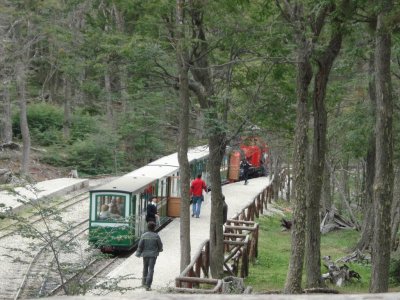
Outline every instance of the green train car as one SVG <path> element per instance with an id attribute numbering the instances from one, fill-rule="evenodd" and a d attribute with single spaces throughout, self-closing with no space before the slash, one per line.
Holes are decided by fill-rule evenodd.
<path id="1" fill-rule="evenodd" d="M 157 209 L 160 217 L 158 226 L 163 226 L 171 217 L 178 217 L 176 209 L 181 198 L 180 188 L 179 167 L 177 152 L 154 161 L 147 165 L 110 182 L 90 190 L 89 242 L 105 252 L 128 251 L 132 249 L 146 228 L 145 218 L 149 198 L 158 197 Z M 189 149 L 188 155 L 192 178 L 201 173 L 204 180 L 208 183 L 208 176 L 207 166 L 209 151 L 207 145 Z M 221 169 L 222 176 L 226 176 L 226 158 Z"/>

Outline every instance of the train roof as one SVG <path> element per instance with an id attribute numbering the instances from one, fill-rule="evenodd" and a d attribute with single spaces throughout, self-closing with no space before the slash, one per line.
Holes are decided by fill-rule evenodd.
<path id="1" fill-rule="evenodd" d="M 133 176 L 129 173 L 121 177 L 103 185 L 91 189 L 90 192 L 128 192 L 130 193 L 141 190 L 142 188 L 147 186 L 151 183 L 157 179 L 150 177 L 143 177 L 145 176 L 137 177 Z"/>
<path id="2" fill-rule="evenodd" d="M 192 162 L 198 159 L 202 159 L 209 156 L 209 149 L 206 145 L 204 146 L 200 146 L 188 149 L 188 158 L 189 162 Z M 172 154 L 161 158 L 148 164 L 149 165 L 153 166 L 158 165 L 167 165 L 174 166 L 178 168 L 179 168 L 178 156 L 178 152 Z"/>
<path id="3" fill-rule="evenodd" d="M 179 167 L 177 153 L 175 153 L 156 160 L 145 166 L 124 175 L 110 182 L 90 190 L 92 192 L 98 192 L 100 191 L 105 192 L 109 191 L 116 192 L 127 192 L 132 193 L 140 190 L 147 186 L 156 180 L 173 174 Z M 190 162 L 207 157 L 209 152 L 207 146 L 198 146 L 200 147 L 191 148 L 188 152 L 188 160 Z"/>

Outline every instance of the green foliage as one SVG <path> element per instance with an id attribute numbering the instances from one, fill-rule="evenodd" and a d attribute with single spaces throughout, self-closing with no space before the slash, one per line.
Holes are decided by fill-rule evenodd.
<path id="1" fill-rule="evenodd" d="M 349 157 L 360 158 L 365 156 L 368 149 L 368 144 L 371 133 L 373 129 L 373 121 L 370 115 L 368 107 L 365 102 L 358 102 L 345 108 L 341 115 L 336 118 L 329 129 L 328 135 L 329 139 L 335 138 L 336 141 L 343 154 L 349 155 Z"/>
<path id="2" fill-rule="evenodd" d="M 69 147 L 67 151 L 68 157 L 68 165 L 74 167 L 83 173 L 92 175 L 97 174 L 107 174 L 115 172 L 118 166 L 117 163 L 121 163 L 122 155 L 118 150 L 115 143 L 116 143 L 115 137 L 111 133 L 103 132 L 98 134 L 91 136 L 84 140 L 79 140 Z"/>
<path id="3" fill-rule="evenodd" d="M 62 146 L 58 145 L 54 145 L 50 147 L 48 147 L 46 154 L 39 160 L 43 163 L 46 163 L 54 166 L 61 167 L 68 166 L 68 161 L 66 151 Z"/>
<path id="4" fill-rule="evenodd" d="M 44 103 L 40 103 L 38 104 L 33 104 L 29 106 L 27 111 L 28 125 L 31 133 L 32 139 L 36 143 L 42 146 L 47 146 L 61 142 L 62 135 L 58 132 L 62 129 L 63 119 L 63 114 L 62 109 L 56 106 Z M 21 133 L 20 128 L 20 114 L 15 114 L 13 118 L 13 130 L 15 135 L 19 137 Z"/>
<path id="5" fill-rule="evenodd" d="M 248 279 L 246 277 L 246 285 L 251 285 L 255 291 L 260 292 L 270 290 L 281 290 L 285 281 L 290 251 L 290 232 L 282 232 L 280 229 L 280 219 L 276 217 L 265 217 L 258 219 L 260 225 L 259 240 L 259 249 L 258 258 L 255 264 L 251 266 Z"/>
<path id="6" fill-rule="evenodd" d="M 255 264 L 251 265 L 248 278 L 246 278 L 246 285 L 251 285 L 257 293 L 259 292 L 283 290 L 287 272 L 290 255 L 291 233 L 287 231 L 281 231 L 280 220 L 282 216 L 276 215 L 271 217 L 261 217 L 256 221 L 260 223 L 259 242 L 259 249 L 258 258 Z M 347 230 L 341 230 L 332 232 L 321 237 L 321 257 L 330 255 L 334 261 L 349 254 L 350 249 L 358 239 L 359 232 Z M 368 292 L 370 273 L 370 265 L 351 263 L 347 266 L 361 275 L 361 282 L 354 281 L 343 287 L 329 286 L 340 291 L 342 293 L 364 293 Z M 321 273 L 326 273 L 326 268 L 322 265 Z M 284 218 L 291 219 L 290 215 Z"/>
<path id="7" fill-rule="evenodd" d="M 400 258 L 398 254 L 396 255 L 393 256 L 395 257 L 391 257 L 389 273 L 389 277 L 390 283 L 392 286 L 399 286 L 400 284 Z"/>
<path id="8" fill-rule="evenodd" d="M 79 140 L 83 140 L 89 135 L 94 133 L 99 129 L 97 129 L 100 123 L 97 119 L 91 116 L 87 113 L 80 111 L 78 111 L 73 114 L 72 119 L 70 138 L 70 142 L 73 142 Z"/>

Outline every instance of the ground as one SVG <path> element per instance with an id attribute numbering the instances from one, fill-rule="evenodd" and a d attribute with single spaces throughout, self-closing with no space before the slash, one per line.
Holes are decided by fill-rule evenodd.
<path id="1" fill-rule="evenodd" d="M 40 162 L 40 159 L 43 154 L 43 150 L 31 150 L 30 163 L 30 175 L 32 180 L 36 182 L 52 179 L 63 177 L 67 177 L 70 170 L 64 168 L 56 167 Z M 6 169 L 10 171 L 12 175 L 18 177 L 20 170 L 22 155 L 21 149 L 14 150 L 8 149 L 3 149 L 0 153 L 0 169 Z"/>

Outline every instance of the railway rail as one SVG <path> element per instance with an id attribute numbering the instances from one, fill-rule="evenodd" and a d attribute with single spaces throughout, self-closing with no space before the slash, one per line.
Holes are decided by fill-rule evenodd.
<path id="1" fill-rule="evenodd" d="M 85 232 L 86 232 L 88 228 L 87 224 L 88 220 L 85 220 L 75 226 L 69 231 L 64 232 L 53 240 L 51 240 L 40 249 L 33 258 L 30 263 L 23 279 L 14 297 L 15 300 L 20 299 L 26 299 L 46 296 L 48 292 L 54 289 L 54 287 L 59 285 L 64 286 L 66 279 L 61 271 L 61 264 L 60 257 L 58 257 L 57 248 L 55 248 L 55 243 L 61 243 L 61 248 L 66 246 Z M 67 236 L 67 240 L 62 240 Z"/>
<path id="2" fill-rule="evenodd" d="M 68 196 L 62 198 L 66 200 L 46 207 L 48 209 L 52 209 L 61 212 L 66 209 L 71 207 L 83 201 L 87 200 L 87 194 L 90 188 L 84 188 L 68 195 Z M 17 232 L 16 227 L 18 224 L 18 220 L 17 220 L 1 228 L 0 229 L 0 240 L 5 237 L 11 236 Z M 30 218 L 30 224 L 34 224 L 41 221 L 42 217 L 36 214 L 32 214 Z"/>
<path id="3" fill-rule="evenodd" d="M 2 299 L 21 299 L 25 297 L 24 292 L 19 292 L 20 295 L 16 298 L 16 292 L 21 287 L 23 279 L 27 271 L 28 267 L 40 249 L 44 247 L 46 243 L 39 239 L 32 239 L 32 236 L 18 229 L 22 224 L 17 221 L 0 228 L 0 255 L 2 258 L 2 267 L 0 270 L 0 294 Z M 46 231 L 45 226 L 52 226 L 54 227 L 48 229 L 48 232 L 57 232 L 54 236 L 58 235 L 64 231 L 68 231 L 71 235 L 71 228 L 81 223 L 85 225 L 85 229 L 81 234 L 80 242 L 82 247 L 88 248 L 86 231 L 88 223 L 88 188 L 81 189 L 69 194 L 53 205 L 49 205 L 45 210 L 52 211 L 50 210 L 58 211 L 58 215 L 53 217 L 62 221 L 66 227 L 59 226 L 46 224 L 41 216 L 32 214 L 28 217 L 27 212 L 22 212 L 25 223 L 25 228 L 38 228 L 38 231 L 42 230 Z M 53 288 L 58 284 L 54 283 L 51 288 L 49 282 L 42 286 L 42 293 L 46 293 Z M 54 275 L 42 273 L 36 277 L 50 278 Z M 35 259 L 40 261 L 43 260 L 49 261 L 49 259 L 39 258 Z M 35 268 L 36 263 L 32 263 L 31 269 Z M 49 214 L 44 218 L 52 218 Z M 81 255 L 86 251 L 81 250 Z M 43 252 L 42 257 L 47 256 Z M 80 258 L 84 262 L 86 258 Z M 48 269 L 46 265 L 43 269 Z M 69 258 L 65 259 L 68 263 Z M 31 285 L 27 282 L 26 285 Z M 70 258 L 72 260 L 77 258 Z"/>

